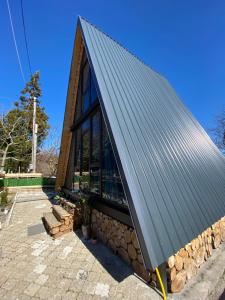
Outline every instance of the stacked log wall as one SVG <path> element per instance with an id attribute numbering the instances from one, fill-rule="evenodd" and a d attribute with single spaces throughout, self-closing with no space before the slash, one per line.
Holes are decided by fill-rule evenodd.
<path id="1" fill-rule="evenodd" d="M 73 216 L 73 229 L 75 230 L 81 226 L 82 220 L 82 213 L 81 206 L 80 204 L 76 204 L 72 203 L 69 201 L 63 198 L 60 198 L 59 203 L 65 210 Z"/>
<path id="2" fill-rule="evenodd" d="M 152 281 L 152 275 L 154 279 L 155 274 L 149 274 L 149 272 L 145 270 L 144 264 L 136 234 L 134 229 L 100 212 L 93 208 L 91 217 L 92 225 L 92 234 L 102 241 L 103 243 L 107 245 L 116 253 L 128 264 L 132 266 L 135 272 L 147 282 Z"/>
<path id="3" fill-rule="evenodd" d="M 171 292 L 180 292 L 188 281 L 196 275 L 198 270 L 203 263 L 208 260 L 212 254 L 214 249 L 218 248 L 221 243 L 225 241 L 225 217 L 214 224 L 168 259 L 167 264 L 167 273 L 168 287 Z M 98 237 L 103 243 L 107 245 L 116 253 L 128 264 L 132 266 L 135 272 L 147 282 L 156 282 L 156 276 L 155 272 L 148 273 L 145 269 L 144 264 L 136 234 L 134 229 L 94 209 L 93 209 L 91 218 L 92 222 L 92 233 Z"/>
<path id="4" fill-rule="evenodd" d="M 211 257 L 213 253 L 213 250 L 218 248 L 221 243 L 225 241 L 225 216 L 223 218 L 204 231 L 204 232 L 194 239 L 183 248 L 178 251 L 175 255 L 173 255 L 168 259 L 167 264 L 168 280 L 171 292 L 180 292 L 188 281 L 196 275 L 201 265 Z"/>

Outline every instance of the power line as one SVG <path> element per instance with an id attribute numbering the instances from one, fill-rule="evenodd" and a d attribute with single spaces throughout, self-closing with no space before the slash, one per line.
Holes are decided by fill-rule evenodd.
<path id="1" fill-rule="evenodd" d="M 25 78 L 24 73 L 23 71 L 21 62 L 18 49 L 16 40 L 14 28 L 12 20 L 11 12 L 10 9 L 9 0 L 6 0 L 7 4 L 8 10 L 10 21 L 12 33 L 15 47 L 17 55 L 19 65 L 21 74 L 24 82 L 25 84 Z"/>
<path id="2" fill-rule="evenodd" d="M 23 2 L 23 0 L 21 0 L 21 4 L 22 18 L 23 23 L 24 37 L 25 39 L 26 49 L 28 61 L 30 73 L 31 76 L 32 74 L 31 67 L 30 54 L 29 56 L 28 45 L 26 31 L 25 23 L 24 18 Z"/>

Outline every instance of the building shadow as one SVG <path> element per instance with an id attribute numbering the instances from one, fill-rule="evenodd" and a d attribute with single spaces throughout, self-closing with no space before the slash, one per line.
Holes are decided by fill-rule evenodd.
<path id="1" fill-rule="evenodd" d="M 92 244 L 91 240 L 86 240 L 84 239 L 80 230 L 76 230 L 76 232 L 75 233 L 85 246 L 93 255 L 99 262 L 110 275 L 118 282 L 120 282 L 131 275 L 135 274 L 134 273 L 131 267 L 129 266 L 123 261 L 121 259 L 118 255 L 114 254 L 111 249 L 110 249 L 100 241 L 95 245 Z"/>
<path id="2" fill-rule="evenodd" d="M 131 275 L 134 275 L 133 269 L 128 265 L 117 255 L 108 247 L 98 240 L 97 244 L 96 245 L 92 244 L 91 239 L 87 240 L 85 240 L 80 229 L 78 229 L 72 232 L 78 237 L 88 250 L 98 261 L 111 276 L 118 282 L 120 282 Z M 49 197 L 48 201 L 50 201 L 52 205 L 54 205 L 58 204 L 54 197 Z M 49 194 L 50 190 L 45 190 L 46 194 Z"/>
<path id="3" fill-rule="evenodd" d="M 155 286 L 152 286 L 147 283 L 140 277 L 135 273 L 131 266 L 126 263 L 115 253 L 108 246 L 104 244 L 99 240 L 96 245 L 92 243 L 91 239 L 85 240 L 81 231 L 81 229 L 73 230 L 73 234 L 80 240 L 87 249 L 101 265 L 105 270 L 115 280 L 119 283 L 132 275 L 139 279 L 147 287 L 154 290 L 157 294 L 162 295 Z M 53 197 L 49 199 L 52 205 L 57 204 L 57 200 Z"/>
<path id="4" fill-rule="evenodd" d="M 126 263 L 115 253 L 108 246 L 104 244 L 99 240 L 98 240 L 97 244 L 93 244 L 91 240 L 92 239 L 86 240 L 85 240 L 81 231 L 81 229 L 75 229 L 77 230 L 73 230 L 73 232 L 80 240 L 87 249 L 98 261 L 102 266 L 112 277 L 112 278 L 118 282 L 121 282 L 128 277 L 132 275 L 138 278 L 142 283 L 146 284 L 149 288 L 154 288 L 152 289 L 156 290 L 154 287 L 150 286 L 140 277 L 134 273 L 134 271 L 131 266 L 130 266 Z M 52 205 L 54 205 L 58 204 L 56 199 L 55 201 L 54 197 L 48 199 L 50 201 Z M 75 202 L 70 199 L 68 200 L 73 203 Z"/>
<path id="5" fill-rule="evenodd" d="M 46 199 L 47 197 L 48 199 L 52 204 L 56 204 L 56 200 L 55 202 L 54 198 L 56 194 L 56 192 L 55 192 L 53 187 L 43 187 L 41 188 L 42 192 L 46 195 Z"/>

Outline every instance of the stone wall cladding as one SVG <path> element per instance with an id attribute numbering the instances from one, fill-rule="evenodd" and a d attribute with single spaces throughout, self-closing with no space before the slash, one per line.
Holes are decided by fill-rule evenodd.
<path id="1" fill-rule="evenodd" d="M 212 255 L 213 249 L 218 248 L 221 243 L 225 241 L 225 217 L 214 224 L 195 239 L 193 240 L 183 248 L 179 250 L 176 254 L 170 257 L 167 262 L 168 281 L 171 292 L 177 292 L 181 291 L 184 286 L 186 282 L 196 275 L 199 267 Z"/>
<path id="2" fill-rule="evenodd" d="M 213 225 L 175 254 L 170 257 L 167 262 L 167 270 L 168 290 L 174 293 L 181 291 L 188 280 L 195 276 L 199 267 L 212 255 L 213 250 L 219 247 L 220 243 L 225 241 L 225 217 Z M 145 269 L 142 256 L 140 250 L 135 231 L 134 229 L 94 209 L 92 211 L 92 231 L 94 235 L 98 237 L 101 241 L 107 245 L 127 263 L 132 266 L 135 272 L 147 282 L 156 282 L 156 276 L 155 272 L 148 273 Z"/>

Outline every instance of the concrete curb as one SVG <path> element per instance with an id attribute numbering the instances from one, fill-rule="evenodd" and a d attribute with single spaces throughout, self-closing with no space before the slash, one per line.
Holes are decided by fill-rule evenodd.
<path id="1" fill-rule="evenodd" d="M 16 202 L 17 196 L 17 192 L 14 198 L 13 203 L 13 204 L 8 215 L 4 224 L 3 223 L 3 228 L 5 228 L 9 226 L 11 219 L 12 215 Z"/>
<path id="2" fill-rule="evenodd" d="M 177 294 L 170 294 L 167 299 L 174 300 L 218 300 L 225 288 L 225 243 L 222 243 L 219 248 L 214 250 L 212 256 L 208 260 L 208 261 L 203 264 L 198 271 L 197 275 L 189 281 L 181 292 Z"/>
<path id="3" fill-rule="evenodd" d="M 19 199 L 18 198 L 17 203 L 32 202 L 37 201 L 41 201 L 48 200 L 48 201 L 52 199 L 53 198 L 41 198 L 33 199 L 35 198 L 31 199 Z"/>

